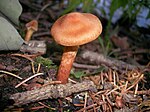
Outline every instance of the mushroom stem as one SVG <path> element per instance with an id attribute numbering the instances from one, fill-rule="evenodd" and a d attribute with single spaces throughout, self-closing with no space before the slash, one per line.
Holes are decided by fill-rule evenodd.
<path id="1" fill-rule="evenodd" d="M 79 46 L 66 46 L 64 49 L 64 53 L 63 53 L 61 62 L 59 68 L 57 76 L 57 80 L 60 81 L 61 81 L 62 84 L 66 84 L 68 81 L 68 80 L 72 66 L 78 50 Z"/>
<path id="2" fill-rule="evenodd" d="M 30 42 L 28 41 L 32 38 L 31 37 L 34 32 L 32 29 L 29 29 L 29 31 L 28 29 L 25 37 L 25 41 Z"/>

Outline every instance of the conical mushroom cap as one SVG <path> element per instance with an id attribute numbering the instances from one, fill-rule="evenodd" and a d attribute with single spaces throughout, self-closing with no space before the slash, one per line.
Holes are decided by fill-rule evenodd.
<path id="1" fill-rule="evenodd" d="M 51 29 L 51 34 L 56 42 L 59 44 L 66 46 L 76 46 L 88 43 L 89 42 L 94 40 L 101 34 L 102 30 L 102 26 L 100 21 L 95 15 L 88 13 L 83 13 L 74 12 L 67 14 L 59 18 L 53 25 Z"/>

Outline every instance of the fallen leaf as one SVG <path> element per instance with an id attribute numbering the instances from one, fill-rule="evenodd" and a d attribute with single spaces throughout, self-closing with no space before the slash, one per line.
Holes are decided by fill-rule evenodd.
<path id="1" fill-rule="evenodd" d="M 127 40 L 129 39 L 127 37 L 123 37 L 121 38 L 115 35 L 114 34 L 111 38 L 111 40 L 115 46 L 122 49 L 123 50 L 128 49 L 129 48 L 129 44 Z"/>

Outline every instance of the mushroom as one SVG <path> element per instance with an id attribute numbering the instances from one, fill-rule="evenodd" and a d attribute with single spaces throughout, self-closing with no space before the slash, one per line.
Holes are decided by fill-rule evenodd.
<path id="1" fill-rule="evenodd" d="M 57 80 L 62 82 L 62 84 L 64 84 L 68 82 L 68 78 L 70 74 L 71 69 L 75 58 L 80 44 L 81 45 L 82 45 L 94 40 L 101 34 L 102 30 L 102 26 L 100 20 L 94 15 L 89 13 L 85 13 L 74 12 L 64 15 L 57 20 L 56 21 L 53 25 L 51 29 L 51 34 L 56 42 L 59 44 L 64 46 L 64 53 L 63 53 L 61 62 L 59 68 L 57 76 Z"/>
<path id="2" fill-rule="evenodd" d="M 27 30 L 26 36 L 25 37 L 25 41 L 29 42 L 28 41 L 30 40 L 33 33 L 38 30 L 38 21 L 37 20 L 34 20 L 30 21 L 30 22 L 26 24 Z"/>

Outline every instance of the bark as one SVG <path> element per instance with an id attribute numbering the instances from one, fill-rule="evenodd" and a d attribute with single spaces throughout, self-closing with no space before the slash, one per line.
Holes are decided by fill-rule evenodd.
<path id="1" fill-rule="evenodd" d="M 115 70 L 123 71 L 137 69 L 142 69 L 145 67 L 143 66 L 137 66 L 129 64 L 120 60 L 117 60 L 109 57 L 105 57 L 104 55 L 96 53 L 97 52 L 88 51 L 86 51 L 82 53 L 81 57 L 84 59 L 86 59 L 93 63 L 96 63 L 98 65 L 104 65 L 109 67 Z"/>
<path id="2" fill-rule="evenodd" d="M 26 43 L 21 46 L 20 51 L 24 52 L 28 52 L 32 54 L 35 53 L 45 54 L 46 52 L 46 45 L 45 41 L 44 41 L 30 40 L 30 41 Z"/>
<path id="3" fill-rule="evenodd" d="M 14 100 L 14 105 L 21 105 L 29 103 L 38 101 L 51 98 L 63 98 L 70 95 L 74 93 L 83 92 L 81 91 L 91 90 L 95 91 L 96 89 L 96 88 L 93 82 L 91 81 L 83 81 L 83 82 L 75 84 L 67 83 L 65 86 L 64 84 L 50 85 L 45 86 L 38 89 L 33 90 L 20 93 L 17 93 L 10 96 L 10 99 Z"/>

